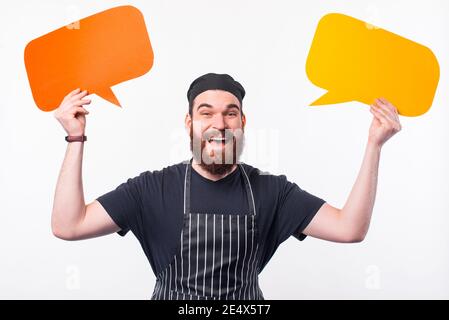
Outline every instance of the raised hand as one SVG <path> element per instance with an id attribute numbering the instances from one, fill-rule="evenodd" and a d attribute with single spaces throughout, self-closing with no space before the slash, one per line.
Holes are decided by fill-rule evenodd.
<path id="1" fill-rule="evenodd" d="M 370 107 L 370 112 L 374 115 L 369 131 L 369 142 L 374 144 L 380 147 L 389 139 L 394 135 L 401 130 L 401 126 L 397 110 L 398 109 L 388 101 L 382 98 L 377 98 L 374 102 Z"/>
<path id="2" fill-rule="evenodd" d="M 88 95 L 87 91 L 80 92 L 80 89 L 76 89 L 70 93 L 64 98 L 59 107 L 55 110 L 54 114 L 55 118 L 59 121 L 68 135 L 73 136 L 79 136 L 84 135 L 85 131 L 86 123 L 86 116 L 89 112 L 83 106 L 91 103 L 91 99 L 82 99 Z"/>

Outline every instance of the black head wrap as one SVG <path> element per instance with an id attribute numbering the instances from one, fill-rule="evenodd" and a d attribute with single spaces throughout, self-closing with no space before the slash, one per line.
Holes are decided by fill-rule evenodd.
<path id="1" fill-rule="evenodd" d="M 243 87 L 240 83 L 236 81 L 228 74 L 223 74 L 209 73 L 199 77 L 192 82 L 188 90 L 187 95 L 188 100 L 191 107 L 193 105 L 193 101 L 197 95 L 205 91 L 217 89 L 222 90 L 229 92 L 235 96 L 239 101 L 242 105 L 242 101 L 245 95 L 245 91 Z"/>

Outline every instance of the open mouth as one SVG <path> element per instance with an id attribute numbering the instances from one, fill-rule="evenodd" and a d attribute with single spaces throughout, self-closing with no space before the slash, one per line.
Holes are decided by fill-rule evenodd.
<path id="1" fill-rule="evenodd" d="M 232 137 L 228 138 L 224 137 L 210 137 L 210 138 L 206 140 L 208 142 L 212 144 L 223 144 L 223 145 L 229 142 L 230 141 L 232 141 Z"/>

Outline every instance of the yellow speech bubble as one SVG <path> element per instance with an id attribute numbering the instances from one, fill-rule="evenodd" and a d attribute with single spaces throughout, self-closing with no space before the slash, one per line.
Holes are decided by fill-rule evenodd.
<path id="1" fill-rule="evenodd" d="M 439 66 L 436 57 L 429 48 L 395 34 L 362 21 L 342 14 L 333 13 L 324 16 L 319 22 L 306 63 L 306 72 L 310 81 L 317 86 L 329 91 L 312 103 L 313 106 L 354 101 L 370 104 L 378 97 L 384 97 L 397 107 L 399 114 L 406 116 L 418 116 L 428 111 L 431 106 L 439 80 Z"/>

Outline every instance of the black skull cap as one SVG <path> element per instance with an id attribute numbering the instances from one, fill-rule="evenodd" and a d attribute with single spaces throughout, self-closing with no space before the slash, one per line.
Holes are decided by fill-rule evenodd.
<path id="1" fill-rule="evenodd" d="M 229 92 L 235 96 L 239 101 L 242 105 L 242 101 L 245 95 L 245 91 L 242 85 L 238 82 L 233 79 L 230 75 L 226 74 L 207 73 L 199 77 L 192 82 L 187 92 L 187 97 L 190 104 L 192 104 L 196 96 L 205 91 L 210 90 L 223 90 Z"/>

